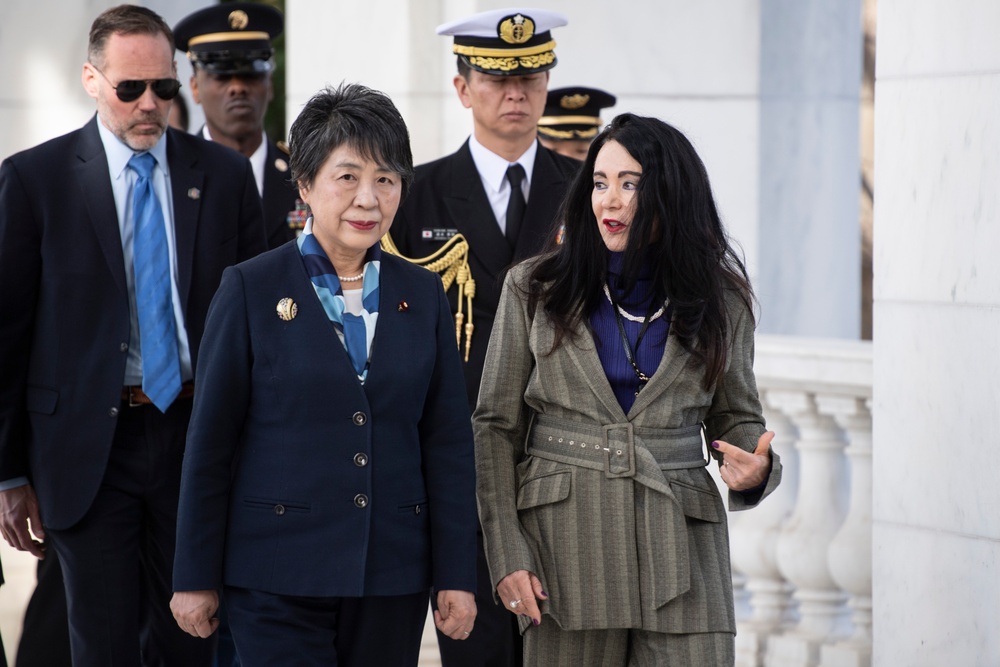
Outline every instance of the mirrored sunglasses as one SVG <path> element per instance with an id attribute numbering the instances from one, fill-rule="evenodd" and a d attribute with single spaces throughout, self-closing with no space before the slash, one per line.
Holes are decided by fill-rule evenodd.
<path id="1" fill-rule="evenodd" d="M 181 87 L 181 83 L 177 79 L 169 78 L 150 80 L 124 80 L 115 85 L 107 77 L 102 71 L 95 67 L 94 69 L 100 73 L 115 91 L 119 100 L 123 102 L 132 102 L 140 98 L 144 93 L 148 83 L 156 96 L 163 100 L 171 100 L 176 97 Z"/>

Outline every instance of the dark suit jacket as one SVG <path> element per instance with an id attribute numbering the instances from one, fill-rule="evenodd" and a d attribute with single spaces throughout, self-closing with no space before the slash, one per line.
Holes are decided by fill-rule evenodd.
<path id="1" fill-rule="evenodd" d="M 464 366 L 470 409 L 475 408 L 488 342 L 506 269 L 515 263 L 539 252 L 552 229 L 561 199 L 581 164 L 538 145 L 527 206 L 517 242 L 513 252 L 497 222 L 466 141 L 456 153 L 417 168 L 413 186 L 407 198 L 402 204 L 390 232 L 401 253 L 408 257 L 424 257 L 439 249 L 445 242 L 422 239 L 422 230 L 434 228 L 453 229 L 465 236 L 470 246 L 470 269 L 477 286 L 473 303 L 473 322 L 475 326 L 469 360 Z M 456 287 L 449 294 L 454 312 Z"/>
<path id="2" fill-rule="evenodd" d="M 288 153 L 280 149 L 274 142 L 269 142 L 266 160 L 262 201 L 264 212 L 264 217 L 269 249 L 277 248 L 295 237 L 295 230 L 289 227 L 288 220 L 289 213 L 295 210 L 299 194 L 297 188 L 292 184 Z"/>
<path id="3" fill-rule="evenodd" d="M 103 478 L 120 408 L 130 326 L 124 260 L 108 165 L 95 118 L 82 128 L 6 159 L 0 169 L 0 290 L 9 309 L 0 322 L 0 480 L 27 475 L 33 484 L 48 528 L 69 529 L 88 511 Z M 261 252 L 265 246 L 260 202 L 248 161 L 230 150 L 170 128 L 167 144 L 173 202 L 179 292 L 193 363 L 197 364 L 199 345 L 210 301 L 226 267 Z"/>
<path id="4" fill-rule="evenodd" d="M 439 276 L 385 253 L 381 260 L 379 313 L 367 380 L 362 386 L 307 274 L 294 241 L 227 271 L 213 304 L 205 334 L 183 470 L 174 575 L 174 590 L 206 590 L 228 585 L 286 595 L 337 597 L 413 594 L 429 588 L 474 591 L 476 579 L 476 526 L 472 433 L 450 313 Z M 285 297 L 297 304 L 297 316 L 287 321 L 278 317 L 275 306 Z"/>

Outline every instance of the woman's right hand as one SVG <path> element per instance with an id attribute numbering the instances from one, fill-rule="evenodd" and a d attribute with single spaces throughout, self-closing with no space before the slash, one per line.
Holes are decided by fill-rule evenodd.
<path id="1" fill-rule="evenodd" d="M 548 600 L 548 596 L 542 589 L 541 583 L 537 576 L 526 570 L 517 570 L 504 577 L 497 586 L 497 594 L 507 610 L 517 615 L 523 615 L 529 617 L 534 625 L 538 625 L 541 620 L 541 614 L 537 600 Z"/>

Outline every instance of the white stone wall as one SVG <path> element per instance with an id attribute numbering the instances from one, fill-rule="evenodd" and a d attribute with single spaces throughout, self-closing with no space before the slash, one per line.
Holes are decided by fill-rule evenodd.
<path id="1" fill-rule="evenodd" d="M 1000 661 L 1000 496 L 996 450 L 1000 421 L 1000 216 L 1000 43 L 996 38 L 1000 6 L 995 0 L 879 0 L 876 91 L 875 164 L 876 174 L 874 272 L 874 454 L 873 545 L 875 664 L 881 666 L 999 665 Z"/>
<path id="2" fill-rule="evenodd" d="M 95 102 L 85 93 L 81 83 L 82 66 L 86 60 L 89 29 L 94 19 L 104 10 L 121 3 L 117 0 L 89 0 L 82 2 L 63 0 L 3 0 L 0 4 L 0 105 L 0 159 L 80 127 L 96 112 Z M 171 27 L 187 14 L 210 3 L 204 0 L 131 0 L 157 11 Z M 177 53 L 178 75 L 183 85 L 182 94 L 189 95 L 188 83 L 190 68 L 183 54 Z M 188 97 L 193 128 L 204 122 L 199 107 L 193 105 Z"/>

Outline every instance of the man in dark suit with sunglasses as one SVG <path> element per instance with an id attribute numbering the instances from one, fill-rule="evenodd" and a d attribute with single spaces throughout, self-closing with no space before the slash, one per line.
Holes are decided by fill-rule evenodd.
<path id="1" fill-rule="evenodd" d="M 172 32 L 158 15 L 142 7 L 124 5 L 107 10 L 94 21 L 81 83 L 97 104 L 97 116 L 80 129 L 8 158 L 0 167 L 0 288 L 10 309 L 0 321 L 0 516 L 0 533 L 12 546 L 40 557 L 54 549 L 63 564 L 74 665 L 148 664 L 203 665 L 210 661 L 210 645 L 184 634 L 176 625 L 169 610 L 179 476 L 200 340 L 210 300 L 226 267 L 266 249 L 260 202 L 248 160 L 225 148 L 166 127 L 171 100 L 178 93 Z"/>

